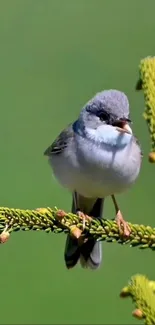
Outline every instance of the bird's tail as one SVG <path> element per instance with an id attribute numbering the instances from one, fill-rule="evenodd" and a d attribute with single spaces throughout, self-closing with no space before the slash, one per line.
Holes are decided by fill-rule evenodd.
<path id="1" fill-rule="evenodd" d="M 74 267 L 77 263 L 80 258 L 81 267 L 86 268 L 96 269 L 100 266 L 102 259 L 102 246 L 101 242 L 97 241 L 93 238 L 89 238 L 86 242 L 81 245 L 76 238 L 72 237 L 69 235 L 67 235 L 65 250 L 64 256 L 65 258 L 66 268 L 70 268 Z M 93 217 L 99 219 L 102 217 L 102 214 L 104 199 L 90 199 L 82 197 L 82 196 L 75 192 L 73 195 L 72 212 L 76 214 L 78 210 Z"/>

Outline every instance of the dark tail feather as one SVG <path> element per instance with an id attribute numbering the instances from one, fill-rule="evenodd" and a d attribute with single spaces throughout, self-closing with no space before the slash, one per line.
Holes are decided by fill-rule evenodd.
<path id="1" fill-rule="evenodd" d="M 78 244 L 78 240 L 76 238 L 72 237 L 68 234 L 67 237 L 66 242 L 64 255 L 66 266 L 67 268 L 71 268 L 75 266 L 77 263 L 80 257 L 80 248 Z M 77 197 L 76 193 L 73 194 L 72 205 L 72 213 L 76 214 L 77 212 Z"/>
<path id="2" fill-rule="evenodd" d="M 64 254 L 66 266 L 68 268 L 73 268 L 77 263 L 80 257 L 80 248 L 78 244 L 78 240 L 77 239 L 72 237 L 69 235 L 67 235 L 65 251 L 65 254 Z"/>
<path id="3" fill-rule="evenodd" d="M 78 241 L 77 239 L 72 237 L 69 234 L 67 237 L 65 250 L 65 254 L 64 254 L 66 266 L 67 268 L 71 268 L 75 266 L 80 258 L 81 266 L 85 268 L 90 267 L 88 268 L 94 269 L 98 268 L 100 266 L 102 259 L 102 249 L 101 242 L 98 242 L 92 238 L 89 238 L 87 242 L 79 246 Z M 103 202 L 105 201 L 102 199 L 96 199 L 98 200 L 84 198 L 76 193 L 74 193 L 73 197 L 72 212 L 76 214 L 78 210 L 82 212 L 92 216 L 95 218 L 100 219 L 102 216 Z"/>
<path id="4" fill-rule="evenodd" d="M 97 241 L 93 238 L 89 238 L 87 242 L 82 245 L 81 250 L 80 262 L 82 267 L 85 268 L 90 268 L 93 270 L 97 269 L 101 265 L 102 259 L 102 243 L 98 241 Z M 90 216 L 92 216 L 95 218 L 100 219 L 102 218 L 102 214 L 104 199 L 99 199 L 101 198 L 97 199 L 91 211 L 90 212 Z"/>

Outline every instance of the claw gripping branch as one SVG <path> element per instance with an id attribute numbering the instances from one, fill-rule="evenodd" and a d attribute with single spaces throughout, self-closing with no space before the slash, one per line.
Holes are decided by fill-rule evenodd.
<path id="1" fill-rule="evenodd" d="M 150 135 L 151 141 L 151 151 L 149 155 L 149 161 L 151 162 L 155 162 L 155 57 L 150 57 L 150 56 L 141 60 L 139 65 L 140 77 L 137 83 L 136 90 L 141 90 L 142 89 L 144 93 L 145 105 L 145 111 L 143 115 L 147 123 Z"/>

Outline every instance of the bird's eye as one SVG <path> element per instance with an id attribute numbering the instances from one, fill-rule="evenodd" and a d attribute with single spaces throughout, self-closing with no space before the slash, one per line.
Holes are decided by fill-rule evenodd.
<path id="1" fill-rule="evenodd" d="M 98 116 L 99 117 L 101 121 L 108 121 L 109 119 L 109 114 L 103 111 L 99 113 Z"/>

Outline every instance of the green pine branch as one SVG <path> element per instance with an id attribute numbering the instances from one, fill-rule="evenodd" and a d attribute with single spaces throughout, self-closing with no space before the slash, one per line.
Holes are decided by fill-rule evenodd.
<path id="1" fill-rule="evenodd" d="M 70 232 L 74 236 L 80 239 L 83 235 L 83 240 L 85 240 L 89 237 L 92 236 L 98 240 L 102 241 L 113 242 L 124 244 L 129 244 L 132 246 L 138 246 L 141 248 L 148 248 L 155 249 L 155 229 L 148 226 L 133 224 L 129 223 L 131 230 L 129 238 L 125 239 L 120 233 L 117 225 L 115 221 L 102 219 L 103 220 L 97 220 L 87 216 L 86 215 L 85 226 L 83 226 L 83 218 L 74 214 L 66 212 L 62 210 L 47 208 L 43 208 L 35 210 L 31 210 L 13 209 L 0 207 L 0 242 L 3 243 L 7 241 L 10 233 L 13 231 L 26 230 L 24 231 L 32 230 L 37 231 L 42 230 L 48 233 L 53 232 L 58 234 L 63 232 L 66 233 Z M 144 319 L 146 325 L 155 324 L 155 282 L 149 280 L 144 276 L 139 275 L 132 277 L 127 287 L 123 288 L 121 293 L 121 297 L 131 296 L 136 308 L 132 314 L 136 317 Z"/>
<path id="2" fill-rule="evenodd" d="M 131 297 L 133 302 L 135 306 L 135 310 L 132 312 L 133 316 L 139 319 L 143 319 L 145 324 L 147 325 L 151 325 L 155 324 L 155 282 L 153 281 L 149 281 L 149 280 L 146 276 L 137 274 L 139 275 L 137 275 L 133 276 L 128 284 L 128 286 L 124 287 L 121 292 L 120 295 L 122 298 L 127 297 Z"/>
<path id="3" fill-rule="evenodd" d="M 134 316 L 140 319 L 143 319 L 146 325 L 151 325 L 155 324 L 155 281 L 150 281 L 146 276 L 142 275 L 134 275 L 131 279 L 127 287 L 123 288 L 121 292 L 121 297 L 126 297 L 130 296 L 132 299 L 136 309 L 133 312 L 133 316 Z M 140 61 L 139 70 L 139 74 L 140 76 L 136 88 L 138 90 L 143 90 L 144 96 L 145 106 L 145 110 L 143 115 L 147 123 L 149 134 L 150 132 L 151 146 L 151 151 L 149 155 L 149 162 L 155 162 L 155 57 L 150 56 L 145 58 Z"/>
<path id="4" fill-rule="evenodd" d="M 149 155 L 149 161 L 151 162 L 155 162 L 155 57 L 148 56 L 140 61 L 139 70 L 139 79 L 137 83 L 136 88 L 138 90 L 143 90 L 145 105 L 145 110 L 143 116 L 145 118 L 148 128 L 149 134 L 150 132 L 151 146 L 151 151 Z"/>
<path id="5" fill-rule="evenodd" d="M 84 240 L 91 236 L 101 241 L 114 242 L 125 244 L 129 244 L 132 246 L 138 246 L 141 248 L 148 248 L 155 249 L 155 229 L 148 226 L 133 224 L 129 223 L 131 230 L 131 234 L 127 239 L 122 236 L 115 221 L 102 219 L 103 220 L 94 220 L 93 218 L 86 216 L 85 227 L 83 225 L 83 220 L 81 217 L 71 213 L 67 213 L 63 210 L 47 208 L 42 208 L 35 210 L 31 210 L 13 209 L 0 207 L 0 242 L 3 243 L 7 241 L 11 232 L 14 231 L 25 230 L 23 231 L 33 230 L 35 231 L 42 230 L 48 233 L 52 232 L 57 234 L 62 232 L 66 233 L 70 232 L 74 236 L 80 239 L 82 236 Z M 148 280 L 145 276 L 137 275 L 132 278 L 127 287 L 124 288 L 121 293 L 121 297 L 130 296 L 135 304 L 136 308 L 132 314 L 136 317 L 144 319 L 146 325 L 155 324 L 155 282 Z"/>
<path id="6" fill-rule="evenodd" d="M 25 231 L 32 230 L 42 230 L 48 233 L 53 232 L 58 234 L 63 232 L 65 233 L 70 232 L 74 236 L 78 238 L 82 236 L 86 239 L 91 236 L 95 238 L 100 241 L 115 242 L 123 244 L 129 244 L 132 246 L 138 246 L 141 248 L 148 248 L 155 249 L 155 228 L 148 226 L 134 224 L 128 223 L 131 229 L 131 233 L 128 238 L 124 238 L 120 232 L 117 225 L 115 221 L 102 219 L 103 220 L 97 220 L 93 218 L 86 216 L 85 226 L 83 226 L 83 218 L 71 213 L 67 213 L 62 210 L 48 208 L 44 208 L 33 210 L 12 209 L 0 207 L 0 227 L 1 235 L 5 230 L 7 226 L 7 232 L 11 233 L 12 231 L 25 230 Z"/>

